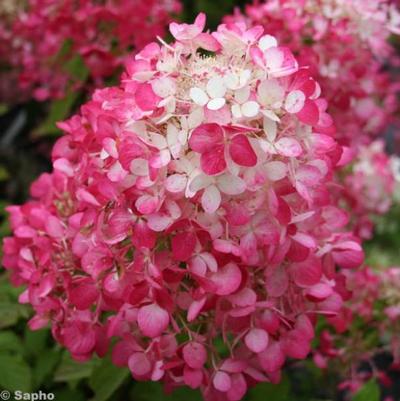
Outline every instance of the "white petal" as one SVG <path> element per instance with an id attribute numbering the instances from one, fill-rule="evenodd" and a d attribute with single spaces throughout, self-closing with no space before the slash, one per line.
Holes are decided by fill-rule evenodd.
<path id="1" fill-rule="evenodd" d="M 241 118 L 242 116 L 241 108 L 240 105 L 236 104 L 232 105 L 231 109 L 232 113 L 235 118 Z"/>
<path id="2" fill-rule="evenodd" d="M 220 205 L 221 201 L 221 195 L 218 189 L 215 185 L 209 185 L 205 190 L 202 196 L 201 201 L 204 210 L 208 213 L 213 213 L 217 210 Z"/>
<path id="3" fill-rule="evenodd" d="M 251 77 L 251 70 L 247 69 L 245 70 L 243 70 L 240 74 L 240 85 L 241 87 L 247 84 L 247 83 Z"/>
<path id="4" fill-rule="evenodd" d="M 165 107 L 166 111 L 170 114 L 172 114 L 175 112 L 176 106 L 176 101 L 175 97 L 168 97 L 170 98 L 166 98 Z"/>
<path id="5" fill-rule="evenodd" d="M 280 122 L 280 118 L 272 111 L 267 109 L 262 109 L 261 111 L 264 116 L 271 120 L 276 122 Z"/>
<path id="6" fill-rule="evenodd" d="M 259 41 L 259 45 L 260 49 L 264 51 L 271 47 L 276 47 L 278 44 L 276 38 L 270 35 L 265 35 L 261 37 Z"/>
<path id="7" fill-rule="evenodd" d="M 265 106 L 269 106 L 275 108 L 280 108 L 284 97 L 285 91 L 281 84 L 276 80 L 263 80 L 258 86 L 257 91 L 258 99 L 261 104 Z"/>
<path id="8" fill-rule="evenodd" d="M 223 98 L 226 92 L 226 88 L 224 83 L 224 79 L 220 77 L 213 77 L 208 81 L 206 89 L 208 94 L 211 98 Z"/>
<path id="9" fill-rule="evenodd" d="M 274 147 L 271 143 L 265 140 L 259 139 L 259 142 L 258 140 L 261 149 L 266 153 L 271 154 L 277 154 L 277 152 Z"/>
<path id="10" fill-rule="evenodd" d="M 217 181 L 219 189 L 224 193 L 228 195 L 236 195 L 240 194 L 244 192 L 246 188 L 246 185 L 244 181 L 240 178 L 236 176 L 228 174 L 225 174 L 218 177 L 217 176 Z"/>
<path id="11" fill-rule="evenodd" d="M 110 156 L 104 148 L 103 148 L 100 153 L 100 159 L 103 160 L 107 159 Z"/>
<path id="12" fill-rule="evenodd" d="M 222 108 L 225 104 L 226 102 L 225 98 L 214 98 L 208 102 L 207 107 L 210 110 L 218 110 Z"/>
<path id="13" fill-rule="evenodd" d="M 294 90 L 289 93 L 285 101 L 285 109 L 290 113 L 297 113 L 302 110 L 306 98 L 304 93 L 302 91 L 298 90 Z"/>
<path id="14" fill-rule="evenodd" d="M 178 141 L 182 146 L 185 145 L 186 145 L 188 137 L 188 132 L 185 130 L 180 130 L 178 136 Z"/>
<path id="15" fill-rule="evenodd" d="M 228 88 L 233 90 L 238 88 L 239 86 L 239 78 L 237 74 L 233 73 L 228 73 L 230 74 L 225 75 L 224 80 L 225 84 Z"/>
<path id="16" fill-rule="evenodd" d="M 179 206 L 175 201 L 167 200 L 164 204 L 169 215 L 172 218 L 176 220 L 176 219 L 180 218 L 182 214 L 181 210 Z"/>
<path id="17" fill-rule="evenodd" d="M 282 179 L 286 176 L 287 168 L 286 164 L 280 161 L 271 161 L 265 165 L 267 176 L 271 181 L 277 181 Z"/>
<path id="18" fill-rule="evenodd" d="M 247 101 L 242 105 L 241 109 L 244 116 L 249 118 L 254 117 L 258 114 L 260 108 L 258 103 L 254 101 Z"/>
<path id="19" fill-rule="evenodd" d="M 165 186 L 167 190 L 168 191 L 172 193 L 178 193 L 184 191 L 187 183 L 187 179 L 185 175 L 177 174 L 175 174 L 168 177 L 165 182 Z"/>
<path id="20" fill-rule="evenodd" d="M 205 92 L 200 88 L 196 87 L 190 89 L 190 98 L 197 104 L 201 106 L 202 106 L 206 105 L 209 99 L 209 98 Z"/>
<path id="21" fill-rule="evenodd" d="M 130 164 L 130 171 L 134 174 L 140 176 L 148 176 L 149 172 L 148 166 L 148 162 L 146 159 L 138 158 L 133 160 L 132 160 Z"/>
<path id="22" fill-rule="evenodd" d="M 190 191 L 195 193 L 200 190 L 207 187 L 208 186 L 213 182 L 212 178 L 206 175 L 201 173 L 194 177 L 191 181 L 189 185 L 190 189 Z"/>
<path id="23" fill-rule="evenodd" d="M 174 144 L 178 141 L 178 135 L 179 131 L 177 127 L 173 124 L 169 123 L 167 127 L 167 140 L 168 146 L 170 146 Z"/>
<path id="24" fill-rule="evenodd" d="M 247 86 L 244 87 L 236 91 L 235 92 L 235 99 L 241 104 L 242 104 L 247 101 L 250 95 L 250 88 Z"/>
<path id="25" fill-rule="evenodd" d="M 197 108 L 191 112 L 188 117 L 188 128 L 194 128 L 198 126 L 203 122 L 204 116 L 204 112 L 202 108 Z"/>
<path id="26" fill-rule="evenodd" d="M 153 145 L 159 149 L 163 149 L 167 147 L 167 142 L 164 136 L 156 133 L 149 133 L 149 136 Z"/>
<path id="27" fill-rule="evenodd" d="M 165 98 L 169 96 L 174 95 L 176 91 L 176 86 L 175 82 L 176 81 L 171 78 L 167 77 L 163 77 L 152 81 L 152 88 L 155 93 L 159 96 L 163 98 Z"/>
<path id="28" fill-rule="evenodd" d="M 267 139 L 272 143 L 275 141 L 277 133 L 277 126 L 276 122 L 268 118 L 264 118 L 263 121 L 263 127 L 266 134 Z"/>

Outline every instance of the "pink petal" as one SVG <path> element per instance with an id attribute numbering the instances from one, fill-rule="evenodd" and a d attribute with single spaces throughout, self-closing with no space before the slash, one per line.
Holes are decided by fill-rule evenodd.
<path id="1" fill-rule="evenodd" d="M 100 204 L 94 196 L 93 194 L 92 194 L 88 191 L 82 188 L 79 188 L 76 193 L 76 197 L 79 201 L 83 201 L 92 205 L 96 206 L 100 206 Z"/>
<path id="2" fill-rule="evenodd" d="M 276 313 L 273 312 L 269 310 L 265 310 L 262 315 L 260 322 L 261 326 L 270 334 L 274 335 L 279 328 L 280 326 L 280 321 Z"/>
<path id="3" fill-rule="evenodd" d="M 147 83 L 144 83 L 139 85 L 135 93 L 135 99 L 137 104 L 141 110 L 146 111 L 153 111 L 157 106 L 161 99 L 160 97 L 156 95 L 152 88 L 151 84 Z"/>
<path id="4" fill-rule="evenodd" d="M 264 69 L 265 67 L 265 61 L 264 54 L 260 48 L 255 46 L 254 46 L 250 48 L 250 55 L 253 62 L 253 63 L 259 67 Z"/>
<path id="5" fill-rule="evenodd" d="M 151 363 L 147 357 L 143 352 L 134 352 L 129 358 L 128 362 L 128 366 L 131 372 L 134 377 L 142 377 L 148 375 L 151 371 L 152 367 Z"/>
<path id="6" fill-rule="evenodd" d="M 271 342 L 268 346 L 266 350 L 258 354 L 258 359 L 263 369 L 267 372 L 273 372 L 279 370 L 283 365 L 285 361 L 285 356 L 282 350 L 279 342 Z"/>
<path id="7" fill-rule="evenodd" d="M 247 334 L 245 338 L 245 343 L 248 348 L 253 352 L 255 353 L 259 353 L 265 350 L 268 344 L 268 336 L 267 332 L 261 329 L 256 328 L 252 328 Z"/>
<path id="8" fill-rule="evenodd" d="M 223 130 L 221 126 L 215 123 L 206 123 L 208 124 L 203 124 L 193 130 L 189 140 L 189 145 L 191 149 L 199 153 L 203 153 L 212 149 L 217 145 L 222 143 L 224 134 Z"/>
<path id="9" fill-rule="evenodd" d="M 311 236 L 307 234 L 301 232 L 297 232 L 296 234 L 292 236 L 292 239 L 304 246 L 310 249 L 315 249 L 317 246 L 316 240 Z"/>
<path id="10" fill-rule="evenodd" d="M 199 388 L 203 380 L 203 373 L 201 370 L 195 369 L 191 369 L 185 365 L 184 369 L 183 376 L 184 383 L 188 386 L 193 389 Z"/>
<path id="11" fill-rule="evenodd" d="M 207 352 L 204 346 L 200 343 L 193 341 L 184 346 L 182 351 L 184 360 L 189 367 L 193 369 L 201 369 L 207 360 Z"/>
<path id="12" fill-rule="evenodd" d="M 157 197 L 155 197 L 148 195 L 142 195 L 136 200 L 135 205 L 139 212 L 143 214 L 150 214 L 155 213 L 159 205 L 159 201 Z"/>
<path id="13" fill-rule="evenodd" d="M 227 393 L 227 397 L 229 401 L 238 401 L 242 400 L 246 393 L 247 389 L 247 383 L 242 373 L 236 373 L 231 376 L 231 380 L 232 384 L 230 389 L 229 389 Z"/>
<path id="14" fill-rule="evenodd" d="M 209 51 L 215 52 L 221 49 L 221 44 L 211 35 L 207 33 L 200 33 L 195 39 L 195 45 Z"/>
<path id="15" fill-rule="evenodd" d="M 69 292 L 69 300 L 76 308 L 80 310 L 84 310 L 90 308 L 93 303 L 98 299 L 99 293 L 94 283 L 91 279 L 84 279 L 79 282 L 73 285 Z"/>
<path id="16" fill-rule="evenodd" d="M 140 308 L 137 318 L 138 324 L 141 331 L 145 336 L 153 338 L 160 336 L 165 330 L 168 326 L 169 322 L 169 316 L 168 312 L 160 307 L 156 304 L 150 304 Z"/>
<path id="17" fill-rule="evenodd" d="M 218 174 L 222 172 L 226 169 L 226 163 L 224 154 L 225 152 L 224 145 L 218 145 L 202 154 L 200 162 L 202 171 L 208 175 L 214 175 Z"/>
<path id="18" fill-rule="evenodd" d="M 266 280 L 266 287 L 268 294 L 273 297 L 279 297 L 283 295 L 286 291 L 288 286 L 288 279 L 287 274 L 283 266 L 275 267 L 272 274 L 267 275 Z"/>
<path id="19" fill-rule="evenodd" d="M 305 99 L 304 107 L 296 114 L 300 121 L 306 124 L 313 126 L 317 124 L 319 120 L 319 111 L 314 101 L 307 99 L 306 101 Z"/>
<path id="20" fill-rule="evenodd" d="M 229 148 L 229 152 L 231 157 L 234 162 L 241 166 L 251 167 L 257 164 L 257 157 L 247 137 L 243 134 L 238 134 L 233 137 L 230 144 Z"/>
<path id="21" fill-rule="evenodd" d="M 265 57 L 267 69 L 270 76 L 275 78 L 290 75 L 298 70 L 298 64 L 292 53 L 288 48 L 282 47 L 271 47 L 264 52 Z"/>
<path id="22" fill-rule="evenodd" d="M 297 157 L 301 155 L 303 151 L 301 146 L 300 144 L 296 139 L 288 137 L 283 137 L 276 142 L 275 145 L 276 150 L 282 155 L 288 157 Z"/>
<path id="23" fill-rule="evenodd" d="M 307 298 L 314 301 L 321 301 L 329 297 L 333 292 L 333 291 L 332 287 L 326 284 L 322 283 L 319 283 L 309 288 L 306 293 Z"/>
<path id="24" fill-rule="evenodd" d="M 53 238 L 60 238 L 64 236 L 64 231 L 65 231 L 59 219 L 54 216 L 49 216 L 46 221 L 45 223 L 45 227 L 48 234 Z"/>
<path id="25" fill-rule="evenodd" d="M 39 315 L 35 315 L 35 316 L 31 318 L 28 322 L 28 327 L 29 325 L 30 330 L 34 331 L 37 330 L 44 328 L 49 322 L 49 318 L 47 317 L 43 317 Z"/>
<path id="26" fill-rule="evenodd" d="M 198 14 L 194 22 L 194 26 L 196 26 L 196 27 L 200 32 L 203 31 L 204 28 L 206 23 L 206 14 L 202 12 Z"/>
<path id="27" fill-rule="evenodd" d="M 231 387 L 231 379 L 229 375 L 225 372 L 221 371 L 218 371 L 215 375 L 213 379 L 213 384 L 216 389 L 222 392 L 227 392 Z"/>
<path id="28" fill-rule="evenodd" d="M 200 313 L 205 304 L 206 300 L 206 297 L 203 297 L 203 298 L 197 301 L 193 301 L 190 305 L 189 307 L 187 316 L 188 322 L 195 320 Z"/>
<path id="29" fill-rule="evenodd" d="M 156 233 L 149 228 L 145 221 L 139 219 L 134 226 L 134 230 L 132 238 L 132 242 L 135 247 L 140 249 L 141 247 L 151 249 L 154 247 L 156 240 Z"/>
<path id="30" fill-rule="evenodd" d="M 237 265 L 233 263 L 230 263 L 219 269 L 217 273 L 215 273 L 211 276 L 211 280 L 217 285 L 216 295 L 227 295 L 232 293 L 236 291 L 239 287 L 241 283 L 242 277 L 241 271 Z"/>
<path id="31" fill-rule="evenodd" d="M 364 259 L 364 252 L 361 250 L 344 250 L 342 251 L 336 251 L 332 252 L 332 255 L 334 260 L 340 267 L 345 268 L 353 268 L 357 267 L 361 265 Z"/>
<path id="32" fill-rule="evenodd" d="M 284 337 L 283 342 L 283 348 L 286 355 L 292 358 L 299 359 L 305 359 L 309 353 L 311 348 L 310 340 L 304 337 L 301 331 L 293 330 Z"/>
<path id="33" fill-rule="evenodd" d="M 189 259 L 193 254 L 196 244 L 196 237 L 194 233 L 177 233 L 172 239 L 172 251 L 174 259 L 180 261 L 185 261 Z"/>
<path id="34" fill-rule="evenodd" d="M 307 186 L 313 186 L 317 184 L 321 179 L 322 176 L 320 171 L 317 167 L 309 165 L 302 165 L 297 169 L 296 174 L 296 180 L 300 181 L 303 184 Z"/>
<path id="35" fill-rule="evenodd" d="M 306 287 L 318 284 L 322 276 L 322 268 L 320 260 L 317 258 L 310 258 L 305 261 L 300 263 L 296 263 L 292 265 L 290 270 L 294 281 L 298 286 L 302 287 Z"/>

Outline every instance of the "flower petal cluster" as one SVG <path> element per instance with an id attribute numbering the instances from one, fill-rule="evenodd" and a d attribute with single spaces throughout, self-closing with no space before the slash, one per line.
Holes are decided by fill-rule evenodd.
<path id="1" fill-rule="evenodd" d="M 392 379 L 375 361 L 377 355 L 389 352 L 393 359 L 391 368 L 398 369 L 400 358 L 399 318 L 400 314 L 400 270 L 398 266 L 386 268 L 372 268 L 367 265 L 359 269 L 346 271 L 349 296 L 344 307 L 337 316 L 328 318 L 335 330 L 323 330 L 318 348 L 313 355 L 314 362 L 322 369 L 333 368 L 332 359 L 340 368 L 339 376 L 344 380 L 340 383 L 340 389 L 355 392 L 369 379 L 374 378 L 385 387 L 392 387 Z M 368 335 L 361 336 L 355 336 L 351 334 L 356 325 L 358 331 L 368 332 Z M 370 369 L 360 369 L 361 365 L 370 367 Z"/>
<path id="2" fill-rule="evenodd" d="M 7 52 L 0 52 L 1 62 L 19 71 L 19 84 L 22 92 L 31 92 L 33 97 L 40 101 L 63 97 L 70 80 L 76 85 L 82 84 L 79 77 L 75 77 L 68 66 L 77 55 L 81 56 L 92 80 L 99 86 L 105 78 L 109 77 L 122 65 L 125 58 L 133 48 L 141 48 L 158 35 L 163 36 L 167 25 L 171 21 L 173 13 L 179 12 L 181 6 L 178 0 L 103 0 L 99 1 L 89 0 L 78 1 L 72 0 L 28 0 L 25 7 L 21 1 L 15 3 L 19 8 L 11 20 L 0 23 L 0 51 L 2 41 L 8 48 Z"/>
<path id="3" fill-rule="evenodd" d="M 376 140 L 369 145 L 360 147 L 358 154 L 351 167 L 351 172 L 344 177 L 343 193 L 341 195 L 348 205 L 351 211 L 357 235 L 365 239 L 371 239 L 373 234 L 373 217 L 386 214 L 396 200 L 396 190 L 399 184 L 398 175 L 398 158 L 395 156 L 388 156 L 385 152 L 385 143 L 381 140 Z"/>
<path id="4" fill-rule="evenodd" d="M 300 65 L 309 66 L 313 75 L 321 85 L 324 96 L 329 102 L 329 110 L 338 128 L 337 138 L 341 144 L 357 150 L 360 145 L 367 144 L 375 137 L 381 133 L 394 118 L 400 107 L 396 96 L 400 86 L 383 67 L 390 58 L 392 63 L 399 63 L 393 47 L 387 41 L 392 33 L 399 33 L 400 15 L 396 2 L 389 0 L 372 0 L 367 2 L 362 0 L 268 0 L 248 5 L 244 15 L 237 11 L 234 15 L 225 17 L 227 23 L 242 21 L 248 26 L 262 25 L 283 44 L 287 46 L 297 55 Z"/>
<path id="5" fill-rule="evenodd" d="M 81 113 L 58 125 L 66 133 L 53 147 L 53 171 L 42 175 L 31 187 L 32 200 L 23 205 L 9 207 L 13 236 L 4 240 L 4 266 L 10 271 L 13 283 L 27 286 L 19 301 L 32 304 L 36 314 L 29 323 L 34 330 L 51 323 L 53 336 L 78 360 L 86 360 L 95 352 L 102 357 L 111 346 L 115 365 L 128 366 L 135 380 L 162 380 L 170 390 L 182 385 L 201 389 L 206 400 L 240 400 L 256 382 L 279 381 L 281 369 L 288 358 L 304 359 L 309 353 L 317 315 L 336 316 L 346 294 L 341 284 L 344 278 L 337 266 L 346 269 L 357 267 L 364 259 L 359 240 L 346 230 L 348 215 L 337 206 L 333 192 L 333 174 L 344 152 L 334 138 L 335 130 L 319 85 L 305 68 L 300 68 L 295 56 L 259 26 L 247 29 L 243 23 L 220 25 L 215 33 L 204 32 L 205 16 L 201 13 L 193 24 L 170 24 L 175 43 L 151 43 L 129 60 L 120 85 L 96 91 Z"/>

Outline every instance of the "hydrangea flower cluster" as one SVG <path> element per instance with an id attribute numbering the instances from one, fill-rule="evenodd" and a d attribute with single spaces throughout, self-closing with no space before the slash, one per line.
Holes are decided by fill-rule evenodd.
<path id="1" fill-rule="evenodd" d="M 335 268 L 353 268 L 362 263 L 363 255 L 358 239 L 344 229 L 348 222 L 347 214 L 335 204 L 333 170 L 343 162 L 343 149 L 334 139 L 335 130 L 324 98 L 320 98 L 320 87 L 305 68 L 300 68 L 293 54 L 259 26 L 247 29 L 243 23 L 220 25 L 215 33 L 204 32 L 205 16 L 201 13 L 193 24 L 170 24 L 175 43 L 150 44 L 128 62 L 120 86 L 96 91 L 78 115 L 58 125 L 66 132 L 53 148 L 53 172 L 41 176 L 31 187 L 32 200 L 24 205 L 8 207 L 14 236 L 4 240 L 4 263 L 16 285 L 28 286 L 19 301 L 32 304 L 36 313 L 29 324 L 35 330 L 50 323 L 54 337 L 78 360 L 87 360 L 93 352 L 103 356 L 113 340 L 113 362 L 119 366 L 128 366 L 136 380 L 162 380 L 169 390 L 185 385 L 200 389 L 207 400 L 240 400 L 256 382 L 279 380 L 281 368 L 288 358 L 304 359 L 309 353 L 317 315 L 336 316 L 346 295 L 343 274 Z"/>
<path id="2" fill-rule="evenodd" d="M 381 140 L 377 140 L 366 146 L 360 147 L 357 157 L 351 167 L 351 172 L 344 177 L 343 193 L 341 195 L 346 201 L 351 212 L 354 228 L 358 236 L 365 239 L 372 239 L 373 225 L 372 217 L 386 214 L 390 209 L 395 200 L 395 194 L 399 186 L 399 159 L 395 156 L 388 156 L 385 152 L 385 143 Z"/>
<path id="3" fill-rule="evenodd" d="M 255 1 L 252 5 L 247 5 L 245 16 L 238 11 L 235 15 L 226 17 L 226 22 L 245 21 L 248 26 L 261 24 L 283 44 L 289 47 L 298 58 L 300 65 L 309 66 L 313 74 L 321 85 L 324 95 L 329 102 L 331 114 L 338 128 L 337 138 L 340 142 L 356 151 L 359 145 L 368 144 L 371 138 L 379 135 L 394 118 L 394 114 L 399 108 L 396 94 L 400 87 L 382 67 L 389 58 L 394 62 L 398 62 L 393 49 L 388 43 L 390 33 L 400 33 L 400 15 L 396 3 L 389 0 L 303 0 L 268 0 L 264 2 Z"/>
<path id="4" fill-rule="evenodd" d="M 317 366 L 324 369 L 331 366 L 330 361 L 334 360 L 341 370 L 340 376 L 345 379 L 340 383 L 340 388 L 355 392 L 370 378 L 375 377 L 384 387 L 392 384 L 389 376 L 375 364 L 374 357 L 383 351 L 390 352 L 393 358 L 392 367 L 396 370 L 400 365 L 400 326 L 400 267 L 395 267 L 374 269 L 367 266 L 360 269 L 346 271 L 348 288 L 352 295 L 338 315 L 329 319 L 337 332 L 324 330 L 321 335 L 318 349 L 314 352 L 313 359 Z M 356 317 L 357 321 L 359 336 L 348 335 Z M 361 364 L 369 365 L 371 369 L 360 369 Z"/>
<path id="5" fill-rule="evenodd" d="M 0 42 L 9 49 L 5 52 L 0 52 L 2 63 L 19 72 L 19 82 L 22 92 L 32 93 L 35 99 L 40 101 L 64 96 L 67 84 L 74 78 L 65 66 L 75 55 L 80 55 L 89 71 L 90 76 L 98 86 L 101 80 L 110 76 L 122 64 L 124 59 L 133 48 L 141 48 L 158 35 L 164 36 L 165 28 L 171 20 L 171 15 L 180 11 L 180 4 L 178 0 L 103 0 L 99 1 L 87 0 L 63 0 L 59 1 L 47 0 L 29 0 L 24 8 L 22 2 L 15 2 L 15 8 L 19 3 L 19 12 L 13 11 L 15 17 L 0 24 Z M 75 84 L 81 84 L 75 80 Z"/>

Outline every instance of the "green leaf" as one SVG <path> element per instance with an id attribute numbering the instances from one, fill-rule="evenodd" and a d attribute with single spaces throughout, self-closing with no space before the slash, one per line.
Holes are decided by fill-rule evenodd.
<path id="1" fill-rule="evenodd" d="M 62 389 L 53 391 L 55 396 L 54 399 L 58 401 L 72 401 L 70 400 L 77 401 L 87 401 L 87 398 L 85 394 L 77 389 L 62 388 Z"/>
<path id="2" fill-rule="evenodd" d="M 51 350 L 47 349 L 39 355 L 36 361 L 33 372 L 33 381 L 35 389 L 40 389 L 41 385 L 45 383 L 46 379 L 50 378 L 59 361 L 61 357 L 61 353 L 60 350 Z"/>
<path id="3" fill-rule="evenodd" d="M 71 109 L 78 97 L 79 92 L 75 92 L 71 91 L 62 99 L 56 100 L 51 103 L 50 109 L 47 117 L 34 132 L 35 136 L 59 135 L 61 132 L 56 125 L 57 122 L 65 120 L 69 116 Z"/>
<path id="4" fill-rule="evenodd" d="M 179 388 L 171 394 L 166 394 L 163 389 L 162 385 L 158 382 L 138 382 L 133 386 L 130 399 L 133 401 L 196 401 L 202 401 L 203 399 L 201 396 L 199 391 L 192 390 L 186 387 Z"/>
<path id="5" fill-rule="evenodd" d="M 24 344 L 24 348 L 26 355 L 31 356 L 36 356 L 40 355 L 45 348 L 46 344 L 49 334 L 49 330 L 39 330 L 33 331 L 26 327 L 25 332 Z"/>
<path id="6" fill-rule="evenodd" d="M 86 362 L 82 363 L 77 362 L 73 360 L 68 352 L 64 352 L 62 358 L 61 362 L 57 369 L 55 373 L 54 380 L 56 382 L 68 382 L 81 379 L 90 377 L 92 373 L 93 369 L 95 365 L 95 360 L 90 360 Z"/>
<path id="7" fill-rule="evenodd" d="M 0 165 L 0 182 L 3 181 L 9 180 L 10 176 L 7 170 L 4 166 Z"/>
<path id="8" fill-rule="evenodd" d="M 25 318 L 25 319 L 29 317 L 29 309 L 25 305 L 21 305 L 9 302 L 0 302 L 0 329 L 8 327 L 13 325 L 21 318 Z"/>
<path id="9" fill-rule="evenodd" d="M 14 332 L 10 331 L 4 331 L 0 333 L 0 350 L 3 352 L 8 351 L 17 353 L 21 351 L 22 347 L 22 343 L 20 339 Z"/>
<path id="10" fill-rule="evenodd" d="M 0 115 L 6 114 L 8 112 L 9 108 L 9 106 L 8 105 L 4 103 L 0 103 Z"/>
<path id="11" fill-rule="evenodd" d="M 80 55 L 76 55 L 76 56 L 69 60 L 65 65 L 65 69 L 70 75 L 70 76 L 74 78 L 80 82 L 84 81 L 88 78 L 89 72 L 89 71 Z"/>
<path id="12" fill-rule="evenodd" d="M 273 401 L 293 401 L 290 397 L 290 383 L 286 376 L 281 381 L 281 382 L 277 384 L 267 383 L 261 383 L 257 385 L 249 391 L 245 399 L 249 401 L 264 401 L 268 400 Z"/>
<path id="13" fill-rule="evenodd" d="M 89 384 L 93 391 L 94 391 L 95 395 L 92 399 L 92 401 L 104 401 L 108 400 L 113 393 L 118 389 L 123 382 L 125 378 L 129 376 L 129 370 L 127 369 L 119 368 L 113 364 L 108 358 L 102 360 L 101 364 L 94 369 L 91 376 L 89 380 Z"/>
<path id="14" fill-rule="evenodd" d="M 380 389 L 375 379 L 371 379 L 361 387 L 361 389 L 352 397 L 352 401 L 380 401 Z"/>
<path id="15" fill-rule="evenodd" d="M 4 354 L 0 354 L 0 388 L 4 388 L 8 390 L 13 391 L 19 390 L 25 392 L 30 392 L 31 388 L 31 371 L 29 367 L 25 361 L 19 356 L 13 356 Z"/>

